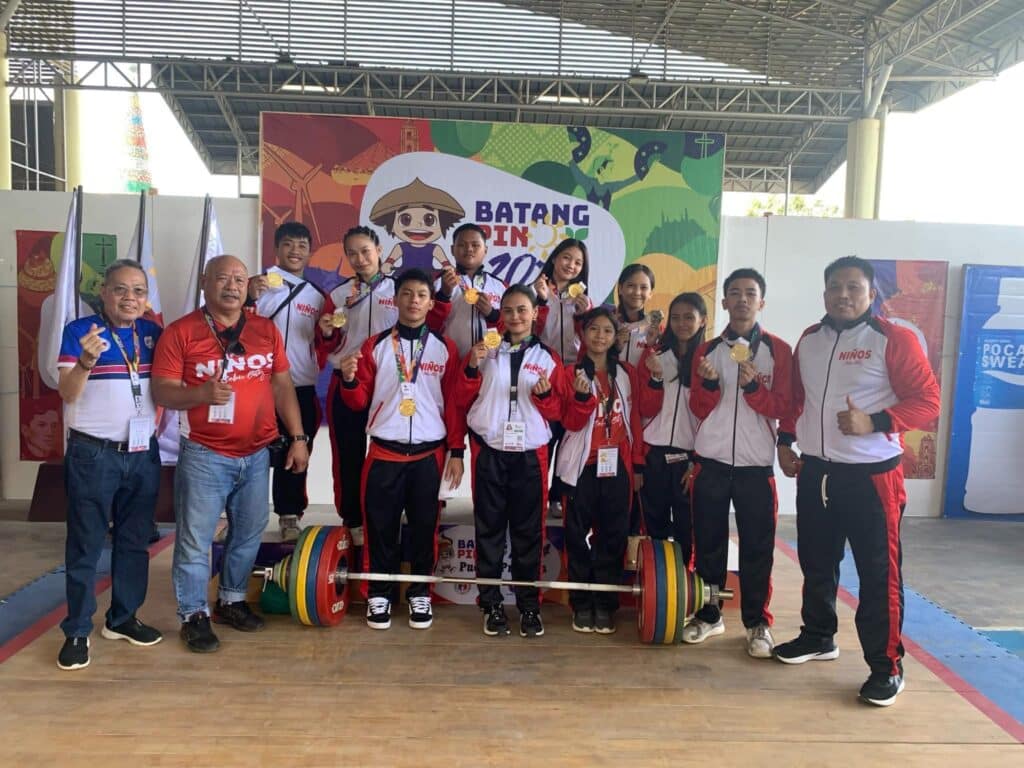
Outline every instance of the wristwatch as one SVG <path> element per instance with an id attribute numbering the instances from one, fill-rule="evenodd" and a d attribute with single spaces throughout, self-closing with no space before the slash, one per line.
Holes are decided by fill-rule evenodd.
<path id="1" fill-rule="evenodd" d="M 298 434 L 296 435 L 292 435 L 290 438 L 292 442 L 303 442 L 308 444 L 310 441 L 310 437 L 305 434 Z"/>

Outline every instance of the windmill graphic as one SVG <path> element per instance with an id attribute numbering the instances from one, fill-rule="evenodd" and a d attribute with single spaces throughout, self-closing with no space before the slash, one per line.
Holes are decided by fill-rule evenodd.
<path id="1" fill-rule="evenodd" d="M 268 155 L 288 176 L 290 180 L 290 190 L 295 193 L 292 220 L 302 223 L 307 223 L 304 218 L 304 213 L 308 212 L 309 224 L 316 242 L 322 242 L 315 214 L 313 201 L 310 195 L 309 186 L 312 181 L 323 168 L 322 162 L 313 166 L 304 174 L 299 170 L 287 162 L 283 156 L 273 145 L 265 144 L 263 149 Z"/>

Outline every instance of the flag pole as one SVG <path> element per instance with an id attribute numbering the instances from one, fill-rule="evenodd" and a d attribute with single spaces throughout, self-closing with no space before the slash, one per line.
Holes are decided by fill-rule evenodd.
<path id="1" fill-rule="evenodd" d="M 138 218 L 139 226 L 137 244 L 136 260 L 140 263 L 142 262 L 144 237 L 146 222 L 146 211 L 145 207 L 146 195 L 146 191 L 140 191 L 139 214 Z"/>
<path id="2" fill-rule="evenodd" d="M 206 194 L 204 202 L 204 209 L 199 249 L 200 247 L 197 269 L 197 273 L 196 288 L 194 298 L 194 309 L 198 309 L 201 291 L 202 277 L 205 260 L 205 252 L 209 235 L 210 219 L 210 210 L 212 202 L 210 195 Z"/>
<path id="3" fill-rule="evenodd" d="M 83 199 L 83 188 L 80 184 L 74 191 L 72 195 L 77 196 L 76 210 L 74 251 L 75 263 L 74 292 L 74 306 L 75 318 L 79 320 L 80 312 L 80 306 L 82 267 L 82 231 Z"/>

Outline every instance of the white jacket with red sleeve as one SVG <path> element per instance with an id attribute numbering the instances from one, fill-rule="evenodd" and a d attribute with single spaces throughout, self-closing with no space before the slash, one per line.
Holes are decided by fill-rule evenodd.
<path id="1" fill-rule="evenodd" d="M 796 347 L 793 363 L 793 412 L 780 426 L 780 444 L 791 444 L 794 437 L 802 453 L 828 461 L 844 463 L 872 463 L 886 461 L 902 454 L 901 432 L 925 426 L 937 418 L 940 408 L 939 386 L 917 338 L 911 331 L 878 316 L 867 314 L 850 326 L 839 327 L 828 317 L 806 329 Z M 876 431 L 862 436 L 845 435 L 839 431 L 837 414 L 849 409 L 848 402 L 871 415 Z"/>

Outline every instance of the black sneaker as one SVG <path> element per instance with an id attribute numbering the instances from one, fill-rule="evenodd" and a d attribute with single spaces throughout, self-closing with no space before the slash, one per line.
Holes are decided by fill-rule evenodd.
<path id="1" fill-rule="evenodd" d="M 532 610 L 526 610 L 521 612 L 520 629 L 520 636 L 525 638 L 540 637 L 544 635 L 544 629 L 542 620 L 539 612 Z"/>
<path id="2" fill-rule="evenodd" d="M 573 612 L 572 629 L 577 632 L 586 633 L 590 633 L 594 632 L 595 626 L 595 617 L 593 608 L 583 608 Z"/>
<path id="3" fill-rule="evenodd" d="M 213 612 L 213 622 L 220 624 L 225 624 L 244 632 L 256 632 L 264 629 L 265 625 L 263 618 L 253 612 L 249 606 L 244 600 L 229 603 L 225 603 L 218 599 Z"/>
<path id="4" fill-rule="evenodd" d="M 150 646 L 158 643 L 164 638 L 158 630 L 142 623 L 137 617 L 133 616 L 119 625 L 112 627 L 106 622 L 101 631 L 103 638 L 114 640 L 123 639 L 136 646 Z"/>
<path id="5" fill-rule="evenodd" d="M 432 625 L 432 608 L 430 596 L 419 596 L 408 598 L 409 610 L 409 616 L 408 623 L 411 629 L 429 629 Z"/>
<path id="6" fill-rule="evenodd" d="M 212 630 L 210 619 L 205 613 L 195 613 L 181 626 L 180 637 L 191 651 L 199 653 L 210 653 L 219 650 L 219 640 Z"/>
<path id="7" fill-rule="evenodd" d="M 839 650 L 831 638 L 820 639 L 802 633 L 793 640 L 775 646 L 773 654 L 777 660 L 787 664 L 800 664 L 813 660 L 833 660 L 839 658 Z"/>
<path id="8" fill-rule="evenodd" d="M 505 613 L 503 604 L 499 603 L 493 605 L 487 610 L 484 611 L 484 626 L 483 631 L 486 636 L 506 636 L 510 634 L 510 628 L 508 619 Z"/>
<path id="9" fill-rule="evenodd" d="M 67 637 L 59 653 L 57 663 L 59 668 L 68 671 L 87 667 L 90 662 L 88 637 Z"/>
<path id="10" fill-rule="evenodd" d="M 371 629 L 386 630 L 390 628 L 391 624 L 391 603 L 389 599 L 385 597 L 369 597 L 367 601 L 366 623 Z"/>
<path id="11" fill-rule="evenodd" d="M 614 612 L 603 608 L 595 608 L 594 613 L 594 632 L 602 634 L 612 634 L 616 632 L 616 627 L 614 617 Z"/>
<path id="12" fill-rule="evenodd" d="M 882 707 L 890 706 L 904 689 L 905 685 L 902 674 L 892 675 L 882 672 L 872 672 L 865 684 L 860 688 L 859 698 L 866 703 Z"/>

